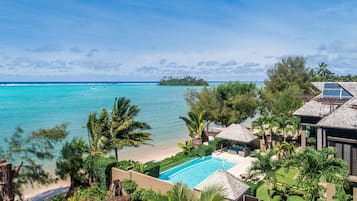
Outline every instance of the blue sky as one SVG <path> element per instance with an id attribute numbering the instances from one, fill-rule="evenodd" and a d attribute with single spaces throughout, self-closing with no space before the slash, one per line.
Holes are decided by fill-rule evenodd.
<path id="1" fill-rule="evenodd" d="M 66 1 L 38 0 L 34 1 L 18 0 L 1 0 L 0 5 L 0 81 L 141 81 L 158 80 L 164 76 L 173 75 L 190 75 L 199 76 L 209 80 L 265 80 L 267 70 L 283 57 L 290 55 L 305 56 L 308 66 L 316 67 L 319 62 L 323 61 L 329 64 L 330 69 L 338 74 L 357 74 L 357 25 L 357 1 L 305 1 L 301 0 L 291 1 L 266 1 L 245 0 L 241 1 L 187 0 L 176 1 L 172 0 L 140 1 L 131 0 L 111 1 L 80 0 L 74 1 Z"/>

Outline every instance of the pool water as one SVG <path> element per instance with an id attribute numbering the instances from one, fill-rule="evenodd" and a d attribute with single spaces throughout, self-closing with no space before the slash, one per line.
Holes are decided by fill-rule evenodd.
<path id="1" fill-rule="evenodd" d="M 218 170 L 228 170 L 237 164 L 220 159 L 209 156 L 209 157 L 198 158 L 166 171 L 160 174 L 160 179 L 169 181 L 175 183 L 182 183 L 187 185 L 188 187 L 193 188 L 196 186 L 213 173 Z"/>

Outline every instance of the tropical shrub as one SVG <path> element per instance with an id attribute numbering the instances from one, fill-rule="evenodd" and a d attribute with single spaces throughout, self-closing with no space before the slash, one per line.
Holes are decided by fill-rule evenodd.
<path id="1" fill-rule="evenodd" d="M 265 154 L 263 154 L 255 152 L 254 151 L 253 156 L 257 158 L 257 160 L 253 161 L 249 171 L 250 173 L 250 178 L 253 178 L 259 175 L 265 174 L 264 180 L 267 187 L 267 194 L 268 200 L 271 200 L 273 192 L 273 190 L 276 186 L 277 181 L 276 176 L 276 172 L 280 166 L 281 161 L 277 160 L 274 159 L 275 152 L 271 150 L 270 150 Z"/>
<path id="2" fill-rule="evenodd" d="M 95 201 L 100 201 L 105 200 L 105 199 L 107 196 L 107 191 L 106 189 L 101 187 L 98 185 L 94 185 L 94 186 L 87 188 L 82 188 L 80 189 L 76 192 L 69 198 L 68 197 L 68 201 L 88 201 L 86 200 Z"/>
<path id="3" fill-rule="evenodd" d="M 259 183 L 254 183 L 250 181 L 247 181 L 246 183 L 250 188 L 250 195 L 255 196 L 256 196 L 256 194 L 257 188 L 264 184 L 264 181 L 260 180 L 262 181 L 257 182 Z"/>
<path id="4" fill-rule="evenodd" d="M 304 198 L 307 200 L 315 201 L 320 199 L 324 197 L 324 188 L 319 182 L 324 181 L 336 184 L 336 189 L 340 192 L 344 192 L 344 188 L 348 186 L 347 178 L 348 176 L 348 170 L 346 162 L 340 158 L 331 158 L 330 156 L 335 154 L 337 152 L 333 149 L 328 148 L 324 148 L 320 151 L 317 151 L 307 146 L 302 153 L 292 155 L 286 162 L 286 167 L 296 167 L 299 169 L 299 173 L 297 179 L 299 185 L 303 190 L 304 194 Z"/>
<path id="5" fill-rule="evenodd" d="M 53 198 L 51 198 L 51 201 L 67 201 L 66 195 L 59 195 Z"/>
<path id="6" fill-rule="evenodd" d="M 126 170 L 133 169 L 135 165 L 136 165 L 140 162 L 129 160 L 121 160 L 123 161 L 119 161 L 116 166 L 116 168 L 123 169 L 121 170 Z"/>
<path id="7" fill-rule="evenodd" d="M 137 183 L 136 185 L 135 181 L 131 180 L 127 180 L 127 179 L 123 181 L 123 188 L 128 194 L 132 194 L 137 188 Z"/>
<path id="8" fill-rule="evenodd" d="M 226 192 L 224 188 L 215 185 L 205 189 L 205 190 L 201 192 L 199 197 L 197 197 L 191 192 L 190 191 L 187 186 L 184 185 L 179 183 L 180 184 L 175 184 L 170 191 L 168 191 L 166 195 L 161 197 L 160 201 L 168 200 L 169 201 L 222 201 L 226 200 L 225 197 Z"/>
<path id="9" fill-rule="evenodd" d="M 164 196 L 150 189 L 137 189 L 132 195 L 131 197 L 132 201 L 160 201 L 165 200 L 161 198 Z"/>
<path id="10" fill-rule="evenodd" d="M 216 137 L 213 141 L 209 141 L 208 144 L 211 147 L 215 150 L 221 149 L 221 145 L 222 146 L 224 147 L 228 145 L 228 141 L 223 139 L 217 138 Z"/>
<path id="11" fill-rule="evenodd" d="M 202 157 L 211 155 L 215 150 L 212 146 L 208 146 L 204 145 L 205 146 L 200 146 L 199 148 L 195 149 L 194 153 L 199 156 Z"/>
<path id="12" fill-rule="evenodd" d="M 160 164 L 161 163 L 153 162 L 149 162 L 142 164 L 140 162 L 129 160 L 125 160 L 117 162 L 115 167 L 124 170 L 131 170 L 131 169 L 137 172 L 138 172 L 152 176 L 157 178 L 159 176 Z"/>
<path id="13" fill-rule="evenodd" d="M 314 137 L 311 137 L 307 138 L 307 143 L 310 145 L 315 145 L 316 143 L 316 138 Z"/>
<path id="14" fill-rule="evenodd" d="M 193 139 L 202 139 L 203 131 L 204 133 L 204 128 L 206 127 L 206 123 L 204 121 L 203 117 L 205 113 L 205 111 L 203 110 L 198 113 L 192 112 L 193 111 L 188 112 L 188 118 L 186 117 L 178 117 L 184 121 L 186 126 L 189 131 L 189 136 Z"/>
<path id="15" fill-rule="evenodd" d="M 178 146 L 182 149 L 182 152 L 186 155 L 191 155 L 194 148 L 193 146 L 192 139 L 189 140 L 184 143 L 180 142 L 178 142 Z"/>

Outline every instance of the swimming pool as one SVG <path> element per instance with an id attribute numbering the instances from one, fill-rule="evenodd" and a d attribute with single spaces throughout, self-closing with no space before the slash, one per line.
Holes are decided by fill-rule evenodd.
<path id="1" fill-rule="evenodd" d="M 209 156 L 209 157 L 198 158 L 166 171 L 160 174 L 160 179 L 169 181 L 175 183 L 181 182 L 182 183 L 188 185 L 188 187 L 193 188 L 217 170 L 228 170 L 237 164 L 228 161 L 213 157 Z"/>

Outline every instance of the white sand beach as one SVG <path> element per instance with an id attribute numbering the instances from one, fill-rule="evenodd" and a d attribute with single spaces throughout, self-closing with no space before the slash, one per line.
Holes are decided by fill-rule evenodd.
<path id="1" fill-rule="evenodd" d="M 141 162 L 158 161 L 162 160 L 179 152 L 180 150 L 176 143 L 170 141 L 170 143 L 153 146 L 144 146 L 137 148 L 132 148 L 128 150 L 123 150 L 119 151 L 119 160 L 133 160 Z M 25 188 L 23 192 L 25 200 L 37 201 L 46 199 L 47 198 L 52 197 L 59 194 L 65 193 L 68 188 L 70 184 L 69 180 L 61 180 L 56 183 L 48 185 L 41 185 L 43 186 L 35 185 L 33 188 L 29 186 Z M 54 165 L 49 165 L 48 167 L 50 172 L 53 173 L 54 171 Z"/>

